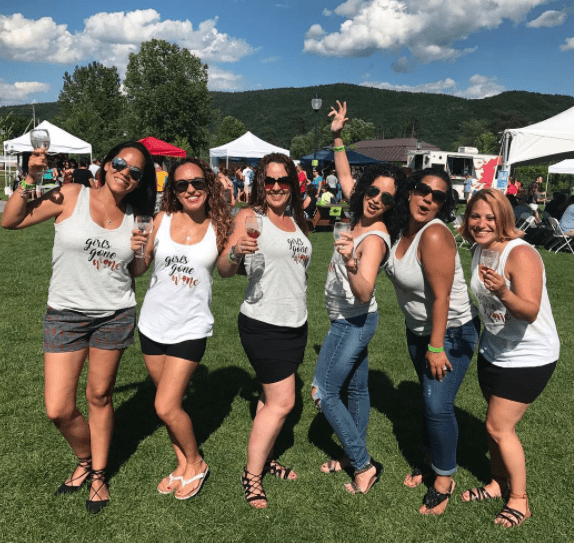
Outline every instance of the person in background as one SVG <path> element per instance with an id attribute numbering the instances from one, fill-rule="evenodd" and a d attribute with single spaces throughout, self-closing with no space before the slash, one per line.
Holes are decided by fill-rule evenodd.
<path id="1" fill-rule="evenodd" d="M 316 210 L 317 200 L 317 190 L 314 185 L 309 185 L 306 192 L 303 196 L 303 207 L 305 214 L 306 218 L 312 219 L 314 215 Z"/>
<path id="2" fill-rule="evenodd" d="M 241 201 L 245 202 L 244 182 L 243 173 L 243 169 L 240 165 L 236 164 L 233 166 L 234 174 L 234 181 L 233 179 L 235 190 L 234 189 L 236 201 Z"/>
<path id="3" fill-rule="evenodd" d="M 92 173 L 94 179 L 97 179 L 97 175 L 99 170 L 101 166 L 101 162 L 99 158 L 95 158 L 92 163 L 89 167 L 89 169 Z"/>
<path id="4" fill-rule="evenodd" d="M 515 216 L 515 220 L 520 219 L 523 214 L 534 215 L 534 212 L 530 206 L 526 203 L 527 199 L 527 195 L 524 191 L 520 191 L 517 195 L 516 199 L 518 204 L 514 207 L 513 211 Z"/>
<path id="5" fill-rule="evenodd" d="M 527 495 L 525 454 L 515 428 L 531 404 L 543 390 L 555 370 L 560 351 L 560 344 L 546 287 L 546 278 L 543 261 L 535 248 L 521 239 L 522 233 L 514 227 L 513 214 L 507 199 L 497 190 L 485 189 L 474 196 L 467 206 L 462 224 L 459 230 L 464 239 L 475 245 L 471 267 L 471 288 L 477 299 L 484 328 L 480 341 L 477 365 L 479 382 L 483 395 L 487 402 L 486 425 L 491 462 L 492 480 L 483 487 L 469 489 L 462 494 L 462 502 L 481 501 L 506 496 L 506 504 L 493 521 L 505 527 L 520 526 L 531 514 Z M 495 252 L 498 261 L 489 267 L 481 257 L 486 250 Z"/>
<path id="6" fill-rule="evenodd" d="M 154 214 L 156 214 L 160 211 L 162 204 L 163 199 L 163 195 L 168 177 L 168 173 L 164 170 L 162 165 L 154 161 L 154 165 L 156 176 L 156 206 L 155 204 Z"/>
<path id="7" fill-rule="evenodd" d="M 75 169 L 72 175 L 72 183 L 81 184 L 88 188 L 96 188 L 95 181 L 91 171 L 88 169 L 89 161 L 85 158 L 81 158 L 79 162 L 79 167 Z"/>
<path id="8" fill-rule="evenodd" d="M 80 184 L 70 183 L 54 189 L 33 202 L 28 202 L 28 186 L 35 182 L 47 165 L 45 148 L 35 150 L 30 157 L 28 174 L 23 185 L 10 198 L 2 215 L 2 227 L 10 229 L 21 229 L 47 221 L 53 222 L 55 230 L 51 277 L 44 323 L 44 396 L 46 412 L 73 450 L 78 462 L 70 477 L 65 480 L 56 491 L 56 495 L 73 494 L 87 484 L 91 488 L 85 509 L 90 513 L 97 513 L 108 504 L 110 496 L 105 472 L 113 433 L 114 414 L 112 399 L 117 372 L 123 352 L 134 340 L 136 304 L 132 273 L 134 254 L 130 242 L 136 214 L 152 214 L 155 200 L 155 178 L 152 159 L 145 147 L 139 142 L 129 141 L 113 147 L 104 160 L 105 183 L 98 189 L 87 188 Z M 86 389 L 89 423 L 77 407 L 77 391 L 82 371 L 87 360 L 88 365 Z"/>
<path id="9" fill-rule="evenodd" d="M 313 172 L 312 173 L 313 179 L 311 183 L 315 188 L 317 192 L 317 196 L 320 196 L 322 190 L 323 180 L 323 179 L 319 172 L 317 168 L 313 168 Z"/>
<path id="10" fill-rule="evenodd" d="M 513 177 L 509 177 L 509 181 L 506 192 L 507 195 L 512 195 L 516 196 L 518 192 L 518 186 L 516 181 Z"/>
<path id="11" fill-rule="evenodd" d="M 560 221 L 560 227 L 565 234 L 570 236 L 574 236 L 574 194 L 567 201 L 568 205 L 565 210 Z"/>
<path id="12" fill-rule="evenodd" d="M 70 159 L 65 161 L 64 165 L 63 174 L 63 184 L 72 183 L 72 177 L 77 165 L 76 161 L 74 159 Z"/>
<path id="13" fill-rule="evenodd" d="M 305 170 L 301 164 L 299 163 L 296 168 L 297 168 L 298 179 L 300 187 L 300 191 L 302 195 L 305 193 L 308 181 L 307 174 Z"/>
<path id="14" fill-rule="evenodd" d="M 234 207 L 235 205 L 235 200 L 233 188 L 233 182 L 229 176 L 230 172 L 224 167 L 220 164 L 219 170 L 217 176 L 218 181 L 221 183 L 224 191 L 224 197 L 229 206 Z"/>
<path id="15" fill-rule="evenodd" d="M 472 195 L 472 182 L 473 180 L 470 174 L 466 173 L 464 177 L 465 177 L 464 186 L 464 198 L 467 203 Z"/>
<path id="16" fill-rule="evenodd" d="M 545 206 L 545 210 L 550 216 L 555 218 L 560 221 L 561 218 L 568 205 L 568 195 L 563 192 L 554 192 L 552 201 L 551 201 Z"/>
<path id="17" fill-rule="evenodd" d="M 249 164 L 247 163 L 245 167 L 242 172 L 244 182 L 245 202 L 249 202 L 254 177 L 254 173 Z"/>

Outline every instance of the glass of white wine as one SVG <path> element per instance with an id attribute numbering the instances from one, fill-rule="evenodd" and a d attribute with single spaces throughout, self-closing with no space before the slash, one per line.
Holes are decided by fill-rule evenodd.
<path id="1" fill-rule="evenodd" d="M 135 228 L 142 233 L 150 233 L 153 229 L 153 218 L 150 216 L 141 215 L 136 217 Z M 144 258 L 145 254 L 145 243 L 136 251 L 135 258 Z"/>
<path id="2" fill-rule="evenodd" d="M 47 152 L 50 146 L 50 136 L 48 130 L 44 129 L 34 129 L 30 131 L 30 140 L 31 144 L 34 149 L 38 149 L 45 148 L 46 152 Z M 39 184 L 41 184 L 43 180 L 44 174 L 44 170 L 43 170 L 39 179 Z"/>

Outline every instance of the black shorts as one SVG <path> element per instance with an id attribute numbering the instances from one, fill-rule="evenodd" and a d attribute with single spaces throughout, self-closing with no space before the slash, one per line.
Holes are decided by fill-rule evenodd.
<path id="1" fill-rule="evenodd" d="M 477 369 L 480 388 L 485 396 L 491 395 L 526 404 L 531 404 L 540 394 L 544 389 L 555 369 L 557 361 L 542 366 L 510 368 L 502 367 L 490 363 L 479 352 L 477 362 Z"/>
<path id="2" fill-rule="evenodd" d="M 248 358 L 255 371 L 260 382 L 266 384 L 278 382 L 296 373 L 298 366 L 302 363 L 307 341 L 307 323 L 297 328 L 271 325 L 251 318 L 239 312 L 238 326 L 241 342 Z"/>
<path id="3" fill-rule="evenodd" d="M 202 359 L 206 349 L 207 337 L 197 339 L 189 340 L 174 344 L 166 344 L 154 341 L 147 337 L 143 333 L 139 332 L 141 347 L 143 355 L 159 356 L 163 355 L 199 363 Z"/>

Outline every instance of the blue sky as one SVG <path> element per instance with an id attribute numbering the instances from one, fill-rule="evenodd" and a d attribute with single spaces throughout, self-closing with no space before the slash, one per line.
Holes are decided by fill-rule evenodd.
<path id="1" fill-rule="evenodd" d="M 188 48 L 209 65 L 209 89 L 235 91 L 287 87 L 303 87 L 341 82 L 417 92 L 436 92 L 478 99 L 508 90 L 574 95 L 574 3 L 539 0 L 433 0 L 359 0 L 311 2 L 307 0 L 211 0 L 207 2 L 174 0 L 163 5 L 121 0 L 89 3 L 67 0 L 54 3 L 4 0 L 0 9 L 0 105 L 55 101 L 62 86 L 64 72 L 96 60 L 107 66 L 115 65 L 123 76 L 130 52 L 137 52 L 142 41 L 158 37 Z"/>

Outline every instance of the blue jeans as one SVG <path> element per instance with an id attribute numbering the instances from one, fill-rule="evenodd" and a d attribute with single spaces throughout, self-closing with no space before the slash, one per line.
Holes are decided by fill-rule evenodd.
<path id="1" fill-rule="evenodd" d="M 454 411 L 454 400 L 472 359 L 477 344 L 480 327 L 479 317 L 476 318 L 457 328 L 446 329 L 444 341 L 444 348 L 447 357 L 453 367 L 440 382 L 432 376 L 426 362 L 425 356 L 431 336 L 418 336 L 407 329 L 406 333 L 409 352 L 423 390 L 424 411 L 423 416 L 423 449 L 432 457 L 432 468 L 438 475 L 449 476 L 457 471 L 456 449 L 458 438 L 458 427 Z"/>
<path id="2" fill-rule="evenodd" d="M 313 384 L 317 389 L 314 399 L 319 401 L 319 405 L 342 444 L 352 466 L 359 471 L 371 460 L 366 447 L 366 438 L 370 409 L 370 401 L 368 387 L 368 345 L 376 330 L 378 322 L 378 313 L 374 312 L 347 319 L 333 320 L 318 357 Z M 346 381 L 348 392 L 348 408 L 342 403 L 340 392 Z"/>

